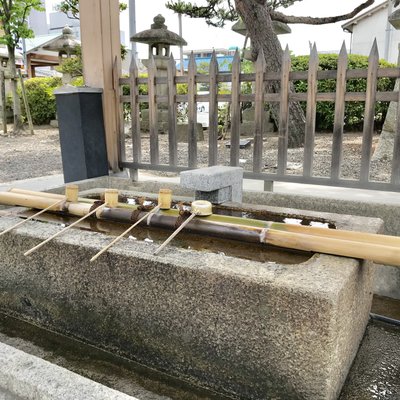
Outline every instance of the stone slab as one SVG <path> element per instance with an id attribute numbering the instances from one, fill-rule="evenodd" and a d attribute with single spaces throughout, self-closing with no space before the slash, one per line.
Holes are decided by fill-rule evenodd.
<path id="1" fill-rule="evenodd" d="M 213 167 L 201 168 L 194 170 L 184 171 L 180 173 L 180 185 L 185 188 L 200 191 L 212 191 L 237 184 L 242 182 L 243 178 L 243 169 L 239 167 L 215 166 L 211 166 Z"/>
<path id="2" fill-rule="evenodd" d="M 177 142 L 180 143 L 188 143 L 188 124 L 177 124 L 177 129 L 176 133 L 177 137 Z M 203 127 L 201 123 L 196 123 L 196 136 L 198 141 L 204 141 L 204 136 Z"/>
<path id="3" fill-rule="evenodd" d="M 223 393 L 246 398 L 305 399 L 335 399 L 338 395 L 357 350 L 367 322 L 371 302 L 373 269 L 370 264 L 351 259 L 318 254 L 300 265 L 270 264 L 238 259 L 220 254 L 213 254 L 171 247 L 166 248 L 161 257 L 152 256 L 157 244 L 123 239 L 92 265 L 89 258 L 110 241 L 109 237 L 98 233 L 82 231 L 68 231 L 27 258 L 21 253 L 62 228 L 41 222 L 29 222 L 7 235 L 0 237 L 0 309 L 11 314 L 64 334 L 70 335 L 140 362 L 181 379 L 187 380 Z M 339 228 L 375 232 L 381 228 L 380 220 L 309 212 L 309 214 L 334 221 Z M 303 216 L 306 212 L 265 207 L 265 211 Z M 16 218 L 1 218 L 0 231 L 16 222 Z"/>
<path id="4" fill-rule="evenodd" d="M 75 400 L 79 399 L 90 400 L 139 400 L 133 397 L 109 388 L 84 377 L 17 349 L 0 342 L 0 399 L 11 400 Z"/>

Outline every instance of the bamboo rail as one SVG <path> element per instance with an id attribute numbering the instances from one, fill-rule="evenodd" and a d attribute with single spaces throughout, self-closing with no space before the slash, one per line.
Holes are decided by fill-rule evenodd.
<path id="1" fill-rule="evenodd" d="M 371 260 L 377 263 L 396 266 L 400 266 L 400 237 L 389 236 L 360 232 L 346 231 L 323 228 L 262 221 L 235 217 L 216 215 L 211 215 L 189 221 L 186 227 L 187 231 L 238 240 L 271 244 L 275 246 L 315 252 L 319 252 L 348 257 Z M 48 208 L 53 211 L 63 211 L 73 215 L 84 215 L 83 219 L 96 212 L 96 218 L 132 223 L 132 211 L 136 212 L 136 221 L 148 213 L 138 210 L 137 205 L 129 208 L 120 208 L 118 203 L 112 208 L 105 204 L 90 212 L 92 204 L 82 203 L 64 202 L 60 205 L 54 205 L 54 197 L 41 196 L 41 192 L 35 195 L 10 192 L 0 192 L 0 203 L 10 205 L 21 205 L 26 207 L 41 208 Z M 166 229 L 175 229 L 176 219 L 179 215 L 178 210 L 160 210 L 144 223 L 149 226 Z M 54 235 L 62 234 L 63 230 Z M 80 220 L 68 227 L 69 228 L 80 221 Z"/>

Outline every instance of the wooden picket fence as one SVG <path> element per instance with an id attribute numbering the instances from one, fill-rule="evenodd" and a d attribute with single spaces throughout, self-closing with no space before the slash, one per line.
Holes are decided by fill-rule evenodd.
<path id="1" fill-rule="evenodd" d="M 339 55 L 337 70 L 322 71 L 318 69 L 318 54 L 315 45 L 311 51 L 308 71 L 291 72 L 291 60 L 288 47 L 284 52 L 281 72 L 266 71 L 264 57 L 261 52 L 255 64 L 255 72 L 250 74 L 241 73 L 240 57 L 238 51 L 234 56 L 231 73 L 219 73 L 216 55 L 213 54 L 207 75 L 197 73 L 194 55 L 190 57 L 187 76 L 177 76 L 175 62 L 171 55 L 169 60 L 167 77 L 158 77 L 154 59 L 149 59 L 148 78 L 139 78 L 136 62 L 132 62 L 129 78 L 119 78 L 120 90 L 123 85 L 130 85 L 130 95 L 120 95 L 120 103 L 131 103 L 132 161 L 126 161 L 125 140 L 121 131 L 121 167 L 129 168 L 134 174 L 138 169 L 177 172 L 198 167 L 197 160 L 198 145 L 196 132 L 197 102 L 209 102 L 208 154 L 208 166 L 217 165 L 218 157 L 218 102 L 230 102 L 231 117 L 229 166 L 239 166 L 241 102 L 253 102 L 255 109 L 255 123 L 252 170 L 245 170 L 244 178 L 263 180 L 394 191 L 400 190 L 400 129 L 398 123 L 396 129 L 393 160 L 391 166 L 391 176 L 389 181 L 370 181 L 370 170 L 374 129 L 375 105 L 377 101 L 394 101 L 399 104 L 399 92 L 377 92 L 377 78 L 400 78 L 400 68 L 380 68 L 378 49 L 375 41 L 370 53 L 368 69 L 348 70 L 348 57 L 344 44 Z M 341 175 L 343 148 L 345 102 L 365 102 L 364 120 L 358 179 L 343 179 Z M 334 127 L 332 134 L 332 153 L 330 163 L 330 176 L 322 177 L 313 175 L 316 109 L 317 101 L 335 103 Z M 290 174 L 287 170 L 288 158 L 289 102 L 307 102 L 303 166 L 301 174 Z M 278 102 L 280 108 L 276 172 L 263 172 L 263 167 L 268 161 L 263 156 L 264 108 L 266 103 Z M 178 165 L 177 120 L 177 103 L 187 103 L 188 111 L 188 156 L 186 165 Z M 168 105 L 168 163 L 160 163 L 157 105 L 162 103 Z M 149 157 L 146 163 L 142 161 L 143 136 L 140 127 L 140 103 L 148 103 L 149 113 Z M 366 92 L 346 92 L 346 81 L 363 77 L 367 82 Z M 332 93 L 322 93 L 317 91 L 318 80 L 336 79 L 336 91 Z M 307 93 L 295 93 L 290 90 L 290 81 L 307 80 Z M 269 81 L 280 81 L 280 93 L 269 93 L 264 89 Z M 241 94 L 242 82 L 252 82 L 254 94 Z M 230 83 L 231 94 L 218 94 L 219 83 Z M 209 84 L 209 94 L 197 94 L 197 84 Z M 187 84 L 187 94 L 177 95 L 177 84 Z M 168 85 L 167 95 L 157 95 L 157 85 Z M 147 84 L 148 95 L 140 95 L 138 87 Z"/>

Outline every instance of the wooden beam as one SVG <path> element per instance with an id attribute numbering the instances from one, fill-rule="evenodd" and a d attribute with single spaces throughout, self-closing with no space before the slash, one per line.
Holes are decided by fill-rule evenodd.
<path id="1" fill-rule="evenodd" d="M 117 69 L 120 74 L 121 67 L 120 37 L 119 20 L 119 0 L 79 0 L 83 64 L 84 79 L 86 85 L 103 89 L 103 108 L 108 160 L 110 167 L 113 171 L 117 171 L 119 167 L 118 149 L 119 131 L 119 117 L 116 92 L 114 86 L 114 82 L 118 80 L 113 76 L 113 66 L 116 59 Z"/>

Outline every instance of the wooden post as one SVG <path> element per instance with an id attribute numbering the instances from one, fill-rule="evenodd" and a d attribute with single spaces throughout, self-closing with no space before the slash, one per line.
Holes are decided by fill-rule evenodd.
<path id="1" fill-rule="evenodd" d="M 188 166 L 192 169 L 197 168 L 197 109 L 196 96 L 197 92 L 196 77 L 197 67 L 193 51 L 190 56 L 188 68 Z"/>
<path id="2" fill-rule="evenodd" d="M 25 88 L 23 79 L 22 74 L 20 69 L 18 69 L 18 75 L 20 80 L 22 96 L 23 98 L 25 109 L 29 127 L 29 129 L 32 136 L 34 133 L 33 124 L 29 105 Z"/>
<path id="3" fill-rule="evenodd" d="M 233 60 L 232 65 L 232 89 L 231 112 L 231 136 L 230 141 L 231 145 L 230 152 L 230 166 L 239 166 L 240 133 L 240 93 L 241 89 L 240 78 L 241 67 L 240 60 L 240 56 L 238 50 L 236 50 Z"/>
<path id="4" fill-rule="evenodd" d="M 212 54 L 209 71 L 209 166 L 217 165 L 218 161 L 218 76 L 218 66 L 215 49 Z"/>
<path id="5" fill-rule="evenodd" d="M 314 155 L 315 130 L 316 120 L 316 111 L 317 103 L 316 99 L 317 95 L 317 85 L 318 83 L 317 78 L 318 66 L 319 62 L 317 49 L 314 42 L 310 55 L 308 72 L 307 97 L 306 127 L 305 132 L 304 153 L 303 172 L 303 176 L 308 177 L 312 176 L 313 161 Z"/>
<path id="6" fill-rule="evenodd" d="M 339 54 L 337 70 L 337 77 L 335 101 L 335 112 L 332 145 L 331 175 L 331 179 L 336 180 L 340 179 L 340 174 L 342 158 L 342 150 L 344 126 L 345 106 L 346 78 L 346 74 L 348 65 L 348 57 L 344 41 L 341 50 Z"/>
<path id="7" fill-rule="evenodd" d="M 5 76 L 4 71 L 0 71 L 0 90 L 2 109 L 2 117 L 3 133 L 6 134 L 7 132 L 7 125 L 6 106 L 6 100 L 5 81 Z"/>
<path id="8" fill-rule="evenodd" d="M 109 164 L 113 171 L 119 170 L 119 160 L 118 155 L 119 151 L 119 108 L 117 103 L 118 97 L 115 91 L 114 84 L 117 78 L 113 73 L 113 66 L 120 74 L 121 64 L 120 35 L 119 22 L 119 4 L 118 0 L 80 0 L 79 4 L 84 77 L 86 86 L 103 88 L 103 103 L 104 121 L 106 136 L 107 152 Z"/>
<path id="9" fill-rule="evenodd" d="M 366 94 L 364 118 L 363 135 L 361 154 L 362 155 L 360 173 L 360 181 L 365 183 L 369 181 L 370 169 L 370 164 L 372 153 L 372 143 L 374 131 L 374 126 L 375 108 L 377 87 L 377 83 L 379 63 L 379 56 L 377 42 L 375 38 L 368 60 L 368 73 Z"/>
<path id="10" fill-rule="evenodd" d="M 290 85 L 289 76 L 291 64 L 290 52 L 287 45 L 283 55 L 281 74 L 280 113 L 279 117 L 278 148 L 278 166 L 277 171 L 279 175 L 283 175 L 286 173 L 287 163 L 288 135 L 289 137 L 289 97 Z"/>

